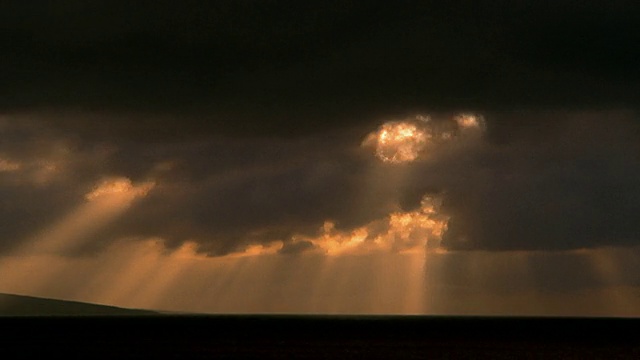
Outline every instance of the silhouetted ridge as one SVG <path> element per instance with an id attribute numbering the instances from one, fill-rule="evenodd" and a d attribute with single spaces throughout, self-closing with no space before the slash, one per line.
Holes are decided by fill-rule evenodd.
<path id="1" fill-rule="evenodd" d="M 93 304 L 74 301 L 58 300 L 19 295 L 5 294 L 0 294 L 0 316 L 127 316 L 150 315 L 158 315 L 158 313 L 152 311 L 128 309 L 111 306 Z"/>

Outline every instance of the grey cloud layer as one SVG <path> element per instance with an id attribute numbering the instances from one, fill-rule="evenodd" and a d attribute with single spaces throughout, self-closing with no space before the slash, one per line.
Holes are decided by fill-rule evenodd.
<path id="1" fill-rule="evenodd" d="M 466 162 L 467 168 L 444 182 L 448 191 L 446 211 L 453 217 L 443 243 L 449 248 L 520 249 L 565 249 L 638 243 L 638 225 L 633 215 L 640 210 L 640 187 L 636 180 L 640 172 L 639 148 L 636 139 L 639 132 L 637 115 L 621 120 L 613 114 L 579 114 L 576 119 L 557 119 L 554 131 L 546 136 L 499 146 Z"/>
<path id="2" fill-rule="evenodd" d="M 22 165 L 17 171 L 0 173 L 4 198 L 3 217 L 6 221 L 2 244 L 15 244 L 26 238 L 36 229 L 42 229 L 67 213 L 84 201 L 83 196 L 100 178 L 110 176 L 126 176 L 135 181 L 155 180 L 157 185 L 147 198 L 139 200 L 122 218 L 95 238 L 87 247 L 99 246 L 122 237 L 161 236 L 170 245 L 193 239 L 202 244 L 202 250 L 214 254 L 227 253 L 249 243 L 286 239 L 294 232 L 314 234 L 327 218 L 338 219 L 347 225 L 366 221 L 372 216 L 383 216 L 385 197 L 368 202 L 372 208 L 361 214 L 353 210 L 353 204 L 359 203 L 355 197 L 369 159 L 359 147 L 358 139 L 332 133 L 292 140 L 270 139 L 240 139 L 218 138 L 201 141 L 166 143 L 138 143 L 105 136 L 104 141 L 84 141 L 70 132 L 64 136 L 54 130 L 48 130 L 46 119 L 40 128 L 9 124 L 2 134 L 4 139 L 0 152 L 4 157 Z M 35 183 L 25 164 L 32 164 L 39 169 L 52 164 L 41 161 L 57 146 L 66 149 L 60 157 L 50 162 L 59 168 L 46 182 Z M 26 221 L 29 226 L 19 226 Z"/>
<path id="3" fill-rule="evenodd" d="M 216 255 L 242 250 L 246 245 L 277 240 L 289 241 L 293 234 L 315 235 L 325 220 L 336 221 L 338 229 L 349 230 L 384 217 L 399 206 L 406 210 L 415 208 L 425 193 L 441 193 L 444 198 L 443 211 L 452 218 L 442 244 L 447 249 L 515 250 L 520 249 L 555 250 L 639 244 L 640 226 L 635 217 L 640 211 L 640 148 L 636 140 L 640 130 L 636 113 L 604 113 L 536 114 L 547 127 L 521 125 L 520 132 L 506 138 L 496 137 L 491 116 L 487 115 L 488 134 L 484 138 L 464 139 L 439 147 L 427 160 L 405 165 L 380 164 L 369 149 L 360 147 L 360 143 L 378 124 L 355 131 L 339 133 L 334 131 L 298 138 L 238 138 L 222 137 L 176 142 L 135 142 L 106 135 L 102 141 L 84 140 L 71 132 L 61 133 L 44 119 L 39 126 L 25 126 L 10 122 L 3 125 L 0 155 L 22 165 L 18 170 L 0 172 L 2 235 L 0 245 L 5 250 L 52 224 L 83 202 L 83 195 L 104 176 L 126 176 L 135 181 L 155 180 L 157 185 L 146 198 L 140 199 L 119 219 L 87 243 L 85 250 L 96 249 L 122 237 L 162 237 L 170 247 L 189 240 L 199 242 L 202 251 Z M 55 165 L 56 172 L 41 174 L 48 165 Z M 518 114 L 495 115 L 518 121 Z M 291 244 L 283 252 L 304 251 Z"/>

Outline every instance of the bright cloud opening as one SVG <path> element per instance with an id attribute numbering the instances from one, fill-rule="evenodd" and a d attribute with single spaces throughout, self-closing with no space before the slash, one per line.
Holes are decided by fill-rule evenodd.
<path id="1" fill-rule="evenodd" d="M 377 132 L 370 134 L 364 143 L 375 142 L 376 156 L 384 162 L 391 163 L 403 163 L 413 161 L 417 159 L 421 151 L 423 151 L 431 137 L 429 133 L 415 124 L 408 122 L 401 121 L 399 122 L 390 122 L 383 124 Z"/>
<path id="2" fill-rule="evenodd" d="M 426 149 L 437 151 L 438 146 L 461 139 L 460 134 L 479 133 L 484 132 L 486 126 L 483 116 L 470 113 L 461 113 L 447 119 L 437 119 L 433 121 L 431 117 L 424 115 L 418 115 L 413 118 L 387 122 L 381 125 L 378 130 L 371 133 L 363 141 L 362 146 L 372 146 L 375 150 L 375 155 L 381 162 L 396 164 L 413 162 L 426 154 Z M 429 151 L 430 156 L 433 151 Z"/>

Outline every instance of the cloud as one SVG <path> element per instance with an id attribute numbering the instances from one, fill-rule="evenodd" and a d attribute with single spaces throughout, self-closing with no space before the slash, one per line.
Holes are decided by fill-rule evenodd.
<path id="1" fill-rule="evenodd" d="M 304 241 L 290 242 L 286 243 L 279 251 L 280 254 L 296 254 L 304 252 L 309 251 L 315 248 L 314 244 L 310 241 L 306 241 L 302 240 Z"/>
<path id="2" fill-rule="evenodd" d="M 462 113 L 449 118 L 441 117 L 436 120 L 421 114 L 401 120 L 388 121 L 379 126 L 377 131 L 371 132 L 362 143 L 363 147 L 374 149 L 375 155 L 381 162 L 396 164 L 407 163 L 437 157 L 440 150 L 451 144 L 468 143 L 475 138 L 476 140 L 484 134 L 486 126 L 484 118 L 479 115 L 471 113 Z"/>
<path id="3" fill-rule="evenodd" d="M 625 1 L 613 1 L 604 8 L 590 4 L 559 5 L 500 2 L 481 4 L 465 0 L 449 4 L 402 2 L 391 5 L 375 3 L 349 4 L 337 1 L 286 1 L 249 7 L 229 1 L 154 2 L 152 8 L 120 1 L 93 1 L 83 5 L 63 0 L 40 11 L 19 2 L 3 2 L 0 14 L 0 40 L 6 53 L 0 61 L 4 87 L 0 97 L 1 112 L 44 111 L 97 113 L 78 121 L 62 116 L 55 120 L 61 126 L 91 136 L 109 133 L 141 140 L 198 136 L 218 133 L 289 136 L 312 133 L 323 129 L 366 124 L 373 116 L 401 117 L 404 112 L 458 110 L 462 107 L 484 111 L 535 109 L 581 109 L 623 107 L 637 107 L 640 80 L 634 46 L 638 43 L 635 12 Z M 106 114 L 115 115 L 108 125 L 99 119 Z"/>
<path id="4" fill-rule="evenodd" d="M 442 243 L 449 249 L 523 250 L 550 249 L 568 249 L 638 244 L 638 227 L 630 215 L 640 209 L 640 188 L 633 180 L 640 172 L 640 162 L 637 156 L 638 146 L 632 134 L 638 134 L 637 115 L 618 116 L 606 113 L 543 116 L 539 121 L 556 122 L 544 137 L 529 135 L 519 139 L 515 137 L 507 144 L 498 145 L 484 144 L 472 153 L 456 159 L 460 165 L 449 168 L 443 166 L 440 180 L 447 193 L 444 211 L 452 217 Z"/>
<path id="5" fill-rule="evenodd" d="M 22 165 L 18 163 L 8 159 L 2 158 L 0 158 L 0 172 L 10 172 L 18 170 L 21 166 Z"/>
<path id="6" fill-rule="evenodd" d="M 241 251 L 247 245 L 285 239 L 295 232 L 303 233 L 314 232 L 328 217 L 343 219 L 345 224 L 366 222 L 373 214 L 385 215 L 379 205 L 359 216 L 351 216 L 357 186 L 362 176 L 359 172 L 368 166 L 356 140 L 350 147 L 345 141 L 345 135 L 332 133 L 299 139 L 245 138 L 210 138 L 205 141 L 192 140 L 188 141 L 139 143 L 106 135 L 102 141 L 76 137 L 74 133 L 63 133 L 45 119 L 32 127 L 26 127 L 17 122 L 7 125 L 0 153 L 11 153 L 12 161 L 32 165 L 34 172 L 27 166 L 2 176 L 0 189 L 5 193 L 3 218 L 6 222 L 4 244 L 17 244 L 32 232 L 46 227 L 84 201 L 87 194 L 96 194 L 106 178 L 124 178 L 128 181 L 112 183 L 108 189 L 128 189 L 131 183 L 155 182 L 155 187 L 145 198 L 138 201 L 116 222 L 86 243 L 100 247 L 120 237 L 162 236 L 170 247 L 188 240 L 198 240 L 202 251 L 213 254 Z M 50 180 L 40 183 L 35 180 L 41 163 L 46 163 L 50 157 L 59 171 Z M 51 151 L 61 146 L 61 153 Z M 373 201 L 373 206 L 386 200 Z"/>
<path id="7" fill-rule="evenodd" d="M 426 246 L 448 250 L 557 250 L 612 246 L 638 245 L 638 226 L 632 215 L 640 210 L 640 189 L 634 180 L 640 172 L 637 143 L 638 119 L 634 112 L 531 113 L 488 113 L 475 124 L 468 115 L 431 113 L 425 124 L 436 141 L 412 163 L 382 163 L 365 140 L 372 133 L 379 135 L 382 122 L 346 131 L 329 130 L 313 135 L 279 138 L 267 136 L 255 137 L 211 136 L 163 141 L 140 142 L 107 134 L 101 140 L 79 137 L 73 132 L 65 132 L 44 118 L 33 118 L 33 124 L 11 122 L 3 124 L 0 154 L 11 163 L 21 164 L 16 170 L 0 172 L 1 212 L 4 232 L 0 244 L 5 251 L 65 217 L 108 179 L 127 179 L 107 189 L 128 189 L 137 184 L 156 184 L 112 223 L 84 239 L 80 252 L 96 251 L 119 239 L 161 238 L 170 249 L 192 241 L 200 252 L 214 256 L 244 252 L 257 246 L 283 253 L 305 251 L 332 253 L 372 251 L 405 251 Z M 424 195 L 443 201 L 436 214 L 424 213 Z M 323 230 L 326 223 L 334 224 L 330 232 Z M 407 120 L 383 118 L 390 122 Z M 46 173 L 52 163 L 55 171 Z"/>

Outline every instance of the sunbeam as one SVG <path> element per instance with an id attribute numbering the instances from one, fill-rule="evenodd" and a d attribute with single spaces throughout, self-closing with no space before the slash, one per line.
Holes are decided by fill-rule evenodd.
<path id="1" fill-rule="evenodd" d="M 67 251 L 72 251 L 88 239 L 90 235 L 94 234 L 123 214 L 136 198 L 143 197 L 154 187 L 154 182 L 147 182 L 135 186 L 131 184 L 130 180 L 125 178 L 105 179 L 92 191 L 85 196 L 87 201 L 57 223 L 41 231 L 25 242 L 20 248 L 16 249 L 14 253 L 36 253 L 40 252 L 59 253 Z"/>

